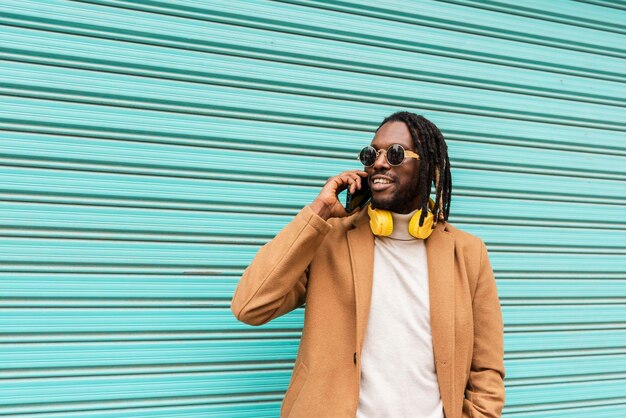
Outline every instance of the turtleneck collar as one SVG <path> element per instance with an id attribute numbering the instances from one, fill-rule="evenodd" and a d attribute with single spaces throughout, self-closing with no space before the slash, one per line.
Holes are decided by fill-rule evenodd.
<path id="1" fill-rule="evenodd" d="M 413 215 L 418 212 L 419 208 L 407 214 L 403 214 L 392 212 L 391 213 L 393 220 L 393 229 L 392 233 L 388 237 L 388 238 L 400 240 L 414 240 L 418 239 L 409 234 L 408 227 L 409 223 Z"/>

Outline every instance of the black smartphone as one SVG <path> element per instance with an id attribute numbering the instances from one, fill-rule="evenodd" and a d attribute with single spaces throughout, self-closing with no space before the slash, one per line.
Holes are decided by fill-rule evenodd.
<path id="1" fill-rule="evenodd" d="M 350 194 L 349 189 L 347 192 L 345 210 L 346 208 L 346 212 L 351 213 L 354 209 L 358 207 L 359 209 L 365 206 L 368 202 L 371 197 L 371 191 L 369 187 L 368 177 L 364 177 L 366 178 L 362 178 L 361 185 L 361 189 L 357 189 L 354 194 Z"/>

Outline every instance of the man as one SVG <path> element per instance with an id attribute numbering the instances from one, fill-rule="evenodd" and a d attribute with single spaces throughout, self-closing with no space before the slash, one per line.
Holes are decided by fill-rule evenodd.
<path id="1" fill-rule="evenodd" d="M 365 147 L 359 156 L 366 169 L 346 171 L 328 180 L 315 200 L 304 208 L 274 239 L 262 247 L 243 275 L 233 297 L 231 310 L 238 319 L 252 325 L 263 324 L 306 303 L 302 338 L 290 383 L 281 408 L 281 418 L 383 418 L 500 418 L 504 402 L 503 325 L 496 284 L 486 248 L 482 240 L 447 223 L 450 201 L 451 179 L 447 147 L 439 128 L 423 117 L 407 112 L 397 112 L 385 119 L 378 128 L 370 147 Z M 347 188 L 353 194 L 365 186 L 366 181 L 371 190 L 371 205 L 348 214 L 336 195 Z M 432 183 L 436 192 L 435 201 L 429 200 Z"/>

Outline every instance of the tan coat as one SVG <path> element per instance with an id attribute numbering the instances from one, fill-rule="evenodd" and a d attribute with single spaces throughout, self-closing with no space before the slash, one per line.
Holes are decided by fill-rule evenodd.
<path id="1" fill-rule="evenodd" d="M 289 224 L 271 241 L 261 248 L 253 261 L 245 271 L 234 294 L 231 310 L 239 320 L 252 325 L 260 325 L 289 312 L 306 302 L 304 324 L 300 345 L 291 380 L 281 408 L 281 418 L 354 418 L 358 404 L 361 368 L 360 356 L 369 313 L 373 275 L 374 237 L 369 227 L 366 209 L 347 218 L 331 218 L 326 222 L 306 205 Z M 446 418 L 465 418 L 500 417 L 504 402 L 503 323 L 496 285 L 486 248 L 482 240 L 447 223 L 439 222 L 426 242 L 429 278 L 430 316 L 436 372 Z"/>

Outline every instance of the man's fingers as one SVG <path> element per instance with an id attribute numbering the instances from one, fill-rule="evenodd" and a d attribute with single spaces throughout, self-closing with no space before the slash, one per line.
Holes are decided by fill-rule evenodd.
<path id="1" fill-rule="evenodd" d="M 362 185 L 361 184 L 361 178 L 357 175 L 353 173 L 351 173 L 350 180 L 349 179 L 350 185 L 350 193 L 353 194 L 355 193 L 357 189 L 361 189 Z"/>
<path id="2" fill-rule="evenodd" d="M 330 185 L 334 190 L 336 195 L 337 195 L 346 189 L 353 195 L 357 190 L 362 188 L 362 178 L 367 176 L 367 172 L 360 170 L 349 170 L 351 171 L 346 171 L 334 177 L 328 179 L 327 183 L 333 183 Z"/>
<path id="3" fill-rule="evenodd" d="M 361 189 L 362 187 L 362 177 L 355 173 L 354 176 L 354 180 L 358 189 Z"/>
<path id="4" fill-rule="evenodd" d="M 352 181 L 350 177 L 346 175 L 340 175 L 338 176 L 333 178 L 334 187 L 333 187 L 336 195 L 337 195 L 347 188 L 349 188 L 351 184 L 351 180 Z"/>
<path id="5" fill-rule="evenodd" d="M 355 180 L 357 189 L 361 189 L 362 185 L 362 181 L 360 176 L 356 175 Z"/>
<path id="6" fill-rule="evenodd" d="M 348 189 L 348 192 L 352 194 L 354 194 L 354 181 L 351 176 L 350 178 L 349 176 L 345 178 L 344 188 L 343 186 L 342 191 L 346 189 Z"/>

